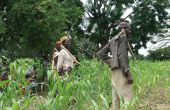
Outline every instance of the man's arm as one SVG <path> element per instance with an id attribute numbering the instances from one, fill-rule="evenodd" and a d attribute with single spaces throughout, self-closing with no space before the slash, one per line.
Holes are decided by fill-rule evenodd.
<path id="1" fill-rule="evenodd" d="M 60 73 L 62 73 L 63 68 L 64 56 L 63 52 L 61 51 L 60 50 L 58 57 L 57 67 L 57 71 Z"/>
<path id="2" fill-rule="evenodd" d="M 108 58 L 108 52 L 110 52 L 109 43 L 107 44 L 97 53 L 97 57 L 98 57 L 104 60 Z"/>
<path id="3" fill-rule="evenodd" d="M 128 56 L 128 40 L 126 36 L 122 36 L 124 37 L 120 37 L 119 41 L 120 39 L 119 49 L 120 53 L 118 57 L 119 57 L 119 58 L 121 69 L 123 69 L 123 73 L 126 78 L 128 79 L 128 83 L 131 84 L 133 83 L 133 79 L 131 74 L 130 71 L 129 63 Z"/>
<path id="4" fill-rule="evenodd" d="M 108 56 L 108 54 L 110 51 L 109 43 L 107 44 L 97 53 L 97 57 L 103 60 L 105 60 L 103 61 L 109 65 L 111 64 L 111 58 L 112 57 Z"/>
<path id="5" fill-rule="evenodd" d="M 127 45 L 128 41 L 128 40 L 126 36 L 122 36 L 119 38 L 119 42 L 118 57 L 120 65 L 123 70 L 124 74 L 125 73 L 129 71 L 129 67 L 128 52 L 128 43 Z"/>

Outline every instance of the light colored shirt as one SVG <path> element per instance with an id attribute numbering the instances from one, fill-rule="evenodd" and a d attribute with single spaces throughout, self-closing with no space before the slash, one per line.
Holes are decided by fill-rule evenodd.
<path id="1" fill-rule="evenodd" d="M 56 50 L 53 55 L 52 65 L 52 69 L 56 69 L 57 67 L 57 60 L 59 53 L 59 52 L 60 51 Z"/>
<path id="2" fill-rule="evenodd" d="M 59 52 L 58 57 L 57 68 L 58 72 L 60 68 L 63 68 L 63 70 L 67 70 L 69 67 L 73 68 L 73 61 L 74 61 L 72 57 L 70 56 L 66 50 L 63 49 Z"/>

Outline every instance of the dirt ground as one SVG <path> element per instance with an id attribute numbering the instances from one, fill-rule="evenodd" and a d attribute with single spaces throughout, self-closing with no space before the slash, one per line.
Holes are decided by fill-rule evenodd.
<path id="1" fill-rule="evenodd" d="M 166 79 L 160 81 L 155 88 L 151 90 L 143 97 L 142 101 L 143 102 L 139 104 L 139 110 L 170 110 L 170 78 L 166 78 Z"/>

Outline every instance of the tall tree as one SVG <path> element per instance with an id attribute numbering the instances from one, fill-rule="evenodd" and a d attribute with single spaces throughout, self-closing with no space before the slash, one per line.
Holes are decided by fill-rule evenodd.
<path id="1" fill-rule="evenodd" d="M 147 0 L 143 1 L 138 1 L 136 6 L 133 8 L 134 12 L 130 17 L 130 18 L 132 21 L 132 25 L 133 35 L 131 39 L 130 38 L 131 43 L 135 44 L 134 48 L 136 51 L 142 47 L 146 48 L 146 43 L 154 37 L 157 37 L 152 35 L 155 35 L 153 34 L 163 33 L 163 30 L 170 26 L 166 22 L 168 19 L 168 12 L 166 12 L 166 9 L 170 7 L 169 0 Z"/>
<path id="2" fill-rule="evenodd" d="M 5 25 L 5 33 L 2 34 L 2 38 L 1 40 L 2 44 L 5 40 L 4 48 L 7 48 L 11 53 L 13 55 L 20 53 L 23 58 L 23 55 L 27 57 L 32 56 L 33 53 L 37 53 L 41 51 L 49 53 L 53 48 L 55 41 L 64 33 L 65 29 L 69 29 L 70 25 L 79 25 L 78 22 L 81 17 L 83 13 L 81 2 L 77 0 L 73 1 L 61 0 L 6 0 L 3 5 L 2 7 L 1 13 L 3 14 L 1 19 Z"/>
<path id="3" fill-rule="evenodd" d="M 133 47 L 137 54 L 138 49 L 142 47 L 146 47 L 146 44 L 149 39 L 150 41 L 150 34 L 156 33 L 160 33 L 160 29 L 166 28 L 167 25 L 165 21 L 167 19 L 167 14 L 169 14 L 165 11 L 169 6 L 169 0 L 118 0 L 88 0 L 88 2 L 85 8 L 89 20 L 89 24 L 86 31 L 88 33 L 87 36 L 89 38 L 94 42 L 98 44 L 99 43 L 103 46 L 108 42 L 109 38 L 114 36 L 117 32 L 114 26 L 115 23 L 119 21 L 125 10 L 131 8 L 133 11 L 129 17 L 131 21 L 132 27 L 133 32 L 130 41 L 132 43 L 136 45 Z M 112 30 L 110 27 L 114 27 Z"/>

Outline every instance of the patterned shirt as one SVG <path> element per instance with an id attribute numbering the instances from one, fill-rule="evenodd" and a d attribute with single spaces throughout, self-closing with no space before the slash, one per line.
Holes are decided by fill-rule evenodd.
<path id="1" fill-rule="evenodd" d="M 73 61 L 74 61 L 72 57 L 68 54 L 66 50 L 63 49 L 59 52 L 58 57 L 57 68 L 58 72 L 61 67 L 63 70 L 66 70 L 71 67 L 72 69 L 73 67 Z"/>

